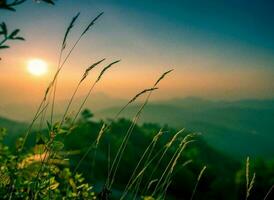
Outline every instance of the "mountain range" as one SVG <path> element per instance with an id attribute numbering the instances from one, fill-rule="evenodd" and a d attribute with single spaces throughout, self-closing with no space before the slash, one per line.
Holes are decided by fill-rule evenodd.
<path id="1" fill-rule="evenodd" d="M 274 99 L 264 100 L 256 100 L 222 101 L 216 101 L 193 97 L 178 99 L 172 99 L 164 101 L 154 101 L 149 103 L 145 108 L 139 123 L 157 123 L 163 126 L 166 125 L 179 129 L 184 128 L 191 131 L 201 133 L 207 143 L 223 152 L 238 158 L 242 158 L 248 156 L 253 156 L 273 158 L 274 152 L 273 144 L 274 144 Z M 15 121 L 23 121 L 26 122 L 31 120 L 35 111 L 35 107 L 31 105 L 11 105 L 0 107 L 0 126 L 8 128 L 10 132 L 14 132 L 18 131 L 18 127 L 22 128 L 26 125 Z M 122 99 L 115 99 L 103 94 L 95 94 L 89 100 L 86 105 L 95 115 L 95 120 L 113 118 L 116 114 L 127 101 Z M 120 116 L 121 117 L 132 119 L 134 115 L 142 105 L 139 101 L 127 108 Z M 55 117 L 59 119 L 67 104 L 67 100 L 56 102 L 56 113 Z M 77 98 L 72 108 L 74 111 L 80 104 L 83 98 Z M 8 120 L 5 118 L 12 118 L 14 121 Z"/>
<path id="2" fill-rule="evenodd" d="M 141 122 L 147 122 L 158 123 L 162 125 L 168 125 L 179 129 L 184 128 L 201 133 L 208 143 L 218 149 L 224 152 L 237 157 L 244 157 L 249 155 L 263 157 L 273 157 L 274 151 L 273 145 L 274 143 L 274 100 L 254 100 L 228 101 L 213 101 L 192 97 L 188 98 L 182 99 L 173 99 L 168 101 L 154 102 L 147 105 L 142 113 Z M 120 109 L 120 107 L 114 107 L 102 110 L 97 115 L 98 118 L 110 118 L 116 114 Z M 132 118 L 141 105 L 135 105 L 130 107 L 122 113 L 121 117 Z"/>

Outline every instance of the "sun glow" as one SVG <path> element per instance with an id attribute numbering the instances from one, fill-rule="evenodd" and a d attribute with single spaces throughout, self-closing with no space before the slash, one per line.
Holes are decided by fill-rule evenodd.
<path id="1" fill-rule="evenodd" d="M 46 62 L 40 59 L 33 59 L 29 61 L 28 60 L 27 68 L 28 72 L 33 75 L 36 76 L 40 76 L 46 74 L 48 70 L 48 67 Z"/>

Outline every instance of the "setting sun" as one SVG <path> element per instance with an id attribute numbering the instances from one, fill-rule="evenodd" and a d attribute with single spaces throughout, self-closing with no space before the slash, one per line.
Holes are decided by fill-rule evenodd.
<path id="1" fill-rule="evenodd" d="M 46 62 L 40 59 L 33 59 L 28 62 L 27 67 L 29 73 L 35 76 L 39 76 L 44 75 L 47 71 L 48 67 Z"/>

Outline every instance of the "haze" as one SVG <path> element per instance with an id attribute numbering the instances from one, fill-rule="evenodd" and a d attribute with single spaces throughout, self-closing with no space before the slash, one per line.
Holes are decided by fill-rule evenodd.
<path id="1" fill-rule="evenodd" d="M 144 88 L 150 87 L 155 80 L 162 72 L 171 68 L 176 69 L 160 86 L 160 90 L 153 96 L 154 100 L 177 98 L 192 96 L 214 99 L 224 99 L 229 100 L 250 98 L 255 99 L 274 98 L 274 28 L 273 3 L 269 1 L 211 1 L 210 6 L 204 6 L 203 1 L 105 1 L 84 0 L 80 1 L 67 0 L 57 2 L 55 7 L 44 4 L 35 4 L 31 1 L 19 7 L 16 12 L 1 11 L 0 21 L 8 21 L 9 28 L 20 28 L 22 36 L 26 38 L 26 42 L 15 42 L 10 44 L 11 48 L 1 52 L 0 66 L 1 70 L 0 78 L 1 104 L 23 103 L 36 101 L 40 100 L 56 68 L 60 47 L 65 30 L 73 16 L 79 11 L 81 12 L 80 19 L 68 40 L 73 42 L 81 30 L 90 20 L 100 12 L 105 11 L 104 15 L 89 34 L 85 37 L 66 65 L 60 77 L 57 99 L 62 100 L 69 97 L 75 85 L 81 76 L 85 68 L 99 59 L 107 58 L 108 63 L 115 59 L 122 59 L 121 63 L 108 72 L 98 86 L 95 91 L 104 93 L 113 98 L 128 98 Z M 39 77 L 33 77 L 27 71 L 27 62 L 35 57 L 45 60 L 49 65 L 49 73 Z M 88 79 L 78 95 L 84 95 L 91 82 L 100 70 L 98 69 Z"/>

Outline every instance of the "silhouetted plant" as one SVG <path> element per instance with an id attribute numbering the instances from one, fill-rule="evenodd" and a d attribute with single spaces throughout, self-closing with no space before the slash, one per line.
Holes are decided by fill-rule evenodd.
<path id="1" fill-rule="evenodd" d="M 0 49 L 2 49 L 9 48 L 9 47 L 6 43 L 8 42 L 6 41 L 13 40 L 24 40 L 24 38 L 20 36 L 18 36 L 18 33 L 21 31 L 18 29 L 13 30 L 11 33 L 9 33 L 6 25 L 3 21 L 0 25 L 0 36 L 2 36 L 2 40 L 0 42 Z"/>
<path id="2" fill-rule="evenodd" d="M 0 9 L 3 9 L 11 11 L 16 11 L 15 7 L 27 1 L 28 0 L 14 0 L 9 2 L 8 0 L 1 0 L 0 3 Z M 54 0 L 33 0 L 38 3 L 41 2 L 43 2 L 48 3 L 54 5 Z"/>
<path id="3" fill-rule="evenodd" d="M 17 35 L 19 34 L 20 29 L 16 29 L 10 32 L 12 33 L 9 33 L 7 27 L 7 26 L 4 21 L 0 25 L 0 50 L 2 49 L 6 49 L 10 47 L 7 43 L 10 40 L 26 40 L 22 37 Z M 15 0 L 11 1 L 5 0 L 0 0 L 0 10 L 16 11 L 15 7 L 27 1 L 28 0 Z M 35 0 L 35 2 L 43 2 L 54 5 L 54 0 Z"/>

